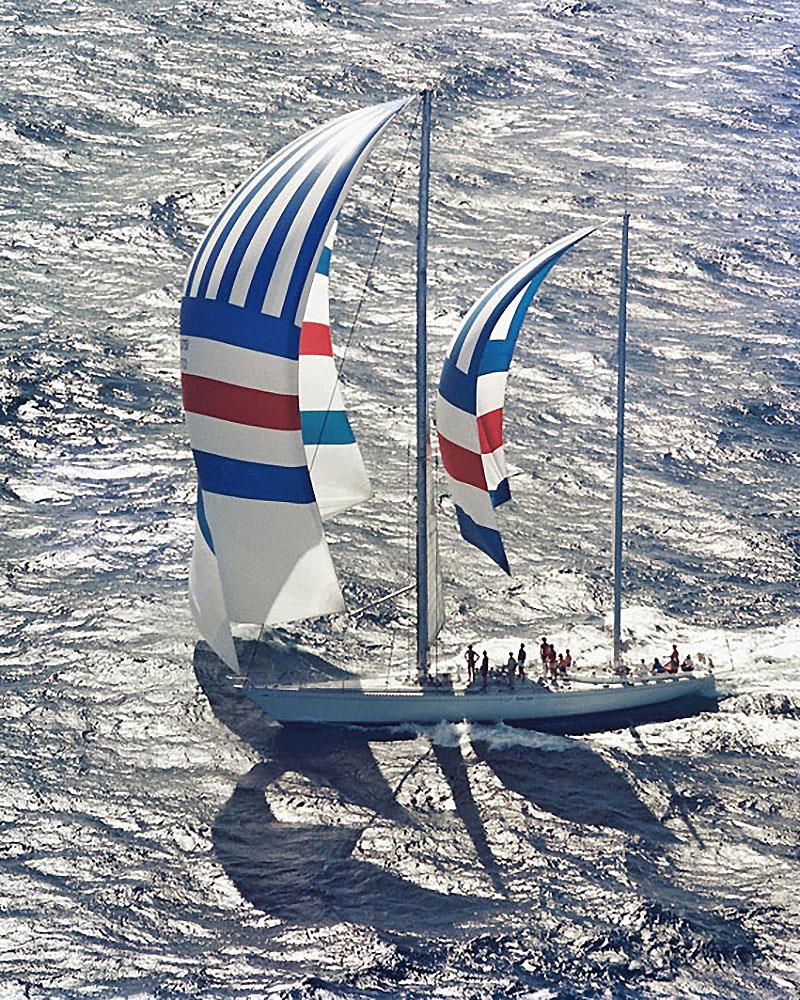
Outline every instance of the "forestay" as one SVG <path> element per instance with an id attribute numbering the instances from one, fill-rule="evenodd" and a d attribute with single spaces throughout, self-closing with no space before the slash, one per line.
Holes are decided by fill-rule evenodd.
<path id="1" fill-rule="evenodd" d="M 592 233 L 598 227 L 589 227 L 575 232 L 549 245 L 506 274 L 472 307 L 463 325 L 451 343 L 442 370 L 437 401 L 437 426 L 441 455 L 452 497 L 455 502 L 460 532 L 465 539 L 486 553 L 506 572 L 510 571 L 502 539 L 497 527 L 495 508 L 511 498 L 503 447 L 503 410 L 507 375 L 523 319 L 536 292 L 551 269 L 564 253 Z"/>
<path id="2" fill-rule="evenodd" d="M 335 222 L 327 238 L 312 281 L 309 298 L 301 330 L 299 387 L 302 433 L 313 489 L 322 519 L 328 518 L 370 498 L 372 492 L 361 455 L 345 408 L 341 386 L 333 354 L 329 307 L 329 269 L 336 228 Z"/>
<path id="3" fill-rule="evenodd" d="M 326 544 L 303 443 L 299 397 L 300 337 L 313 277 L 328 233 L 367 153 L 384 128 L 407 103 L 404 99 L 354 112 L 310 131 L 277 153 L 239 188 L 205 235 L 190 266 L 181 311 L 181 357 L 184 410 L 199 481 L 195 539 L 190 576 L 191 603 L 200 632 L 230 666 L 237 665 L 228 622 L 277 623 L 333 612 L 344 607 L 341 592 Z"/>

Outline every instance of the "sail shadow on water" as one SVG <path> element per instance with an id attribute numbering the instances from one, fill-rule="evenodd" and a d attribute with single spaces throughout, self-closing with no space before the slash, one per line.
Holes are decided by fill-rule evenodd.
<path id="1" fill-rule="evenodd" d="M 254 767 L 241 779 L 213 825 L 214 853 L 241 894 L 256 907 L 280 919 L 308 927 L 350 921 L 387 931 L 442 930 L 486 914 L 494 905 L 491 899 L 429 889 L 358 855 L 359 842 L 367 829 L 379 817 L 394 828 L 415 826 L 413 836 L 421 840 L 426 833 L 396 800 L 373 760 L 365 733 L 296 729 L 277 733 L 270 761 Z M 270 790 L 281 778 L 298 776 L 311 781 L 310 809 L 324 811 L 326 794 L 332 793 L 336 803 L 359 807 L 362 818 L 354 822 L 286 822 L 278 819 L 267 801 Z"/>
<path id="2" fill-rule="evenodd" d="M 486 740 L 472 740 L 472 746 L 477 758 L 488 766 L 505 788 L 522 796 L 538 809 L 580 826 L 611 827 L 641 837 L 659 846 L 676 841 L 674 836 L 635 793 L 625 778 L 598 753 L 574 739 L 569 749 L 556 752 L 523 745 L 493 747 Z"/>
<path id="3" fill-rule="evenodd" d="M 329 786 L 350 803 L 367 808 L 378 814 L 404 823 L 410 820 L 395 800 L 393 792 L 377 765 L 364 730 L 294 727 L 286 728 L 268 723 L 263 714 L 230 682 L 225 666 L 211 651 L 199 644 L 195 653 L 195 673 L 215 715 L 220 722 L 268 759 L 273 781 L 286 771 L 301 772 L 317 784 Z M 303 651 L 320 672 L 328 668 L 333 672 L 339 670 L 313 654 Z M 267 644 L 261 642 L 255 668 L 264 671 L 270 669 L 263 656 Z M 297 655 L 291 655 L 291 663 L 296 669 Z M 245 645 L 239 644 L 240 657 Z"/>
<path id="4" fill-rule="evenodd" d="M 640 797 L 627 777 L 606 757 L 575 739 L 569 749 L 555 752 L 523 745 L 493 745 L 487 740 L 471 740 L 476 757 L 488 766 L 504 787 L 524 797 L 537 811 L 562 820 L 561 828 L 571 831 L 568 837 L 548 845 L 553 883 L 561 886 L 607 875 L 595 850 L 613 836 L 616 879 L 622 875 L 632 894 L 615 898 L 606 917 L 613 929 L 604 936 L 604 944 L 630 954 L 647 947 L 650 937 L 662 939 L 661 957 L 675 974 L 686 961 L 717 962 L 749 962 L 758 956 L 757 936 L 744 913 L 729 905 L 729 899 L 705 892 L 702 885 L 687 886 L 675 873 L 683 867 L 685 854 L 711 853 L 718 848 L 700 838 L 675 786 L 675 778 L 686 765 L 647 751 L 619 763 L 632 771 L 634 781 L 664 794 L 667 804 L 659 816 Z M 550 887 L 544 886 L 544 906 L 550 905 Z M 632 729 L 642 751 L 645 746 Z"/>

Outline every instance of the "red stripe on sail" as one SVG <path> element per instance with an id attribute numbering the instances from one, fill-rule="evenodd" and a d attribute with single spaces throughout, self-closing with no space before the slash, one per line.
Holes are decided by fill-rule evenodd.
<path id="1" fill-rule="evenodd" d="M 502 429 L 503 409 L 499 408 L 477 417 L 479 439 L 482 453 L 491 453 L 503 445 Z"/>
<path id="2" fill-rule="evenodd" d="M 300 430 L 301 424 L 298 397 L 239 386 L 200 376 L 183 373 L 181 377 L 184 409 L 189 412 L 245 425 L 277 430 Z"/>
<path id="3" fill-rule="evenodd" d="M 330 327 L 328 325 L 310 322 L 304 322 L 301 327 L 300 350 L 301 355 L 333 356 Z"/>
<path id="4" fill-rule="evenodd" d="M 486 491 L 487 485 L 481 456 L 446 439 L 439 433 L 439 442 L 442 459 L 445 469 L 453 479 Z"/>

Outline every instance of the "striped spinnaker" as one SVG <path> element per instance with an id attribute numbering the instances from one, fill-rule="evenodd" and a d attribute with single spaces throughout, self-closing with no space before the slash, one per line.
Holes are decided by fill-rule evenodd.
<path id="1" fill-rule="evenodd" d="M 200 631 L 227 663 L 236 665 L 228 622 L 279 623 L 332 612 L 343 608 L 341 592 L 329 554 L 304 449 L 299 396 L 300 334 L 314 275 L 327 236 L 366 155 L 387 124 L 409 102 L 402 100 L 362 109 L 318 127 L 278 152 L 239 188 L 206 233 L 189 267 L 181 310 L 181 358 L 184 410 L 198 477 L 199 495 L 190 581 L 191 602 Z"/>
<path id="2" fill-rule="evenodd" d="M 437 428 L 442 459 L 462 536 L 491 557 L 505 572 L 511 573 L 495 514 L 495 508 L 511 498 L 503 447 L 503 411 L 507 375 L 522 323 L 534 295 L 551 269 L 564 253 L 592 233 L 598 227 L 589 227 L 577 231 L 549 245 L 507 273 L 473 306 L 451 344 L 444 362 L 437 399 Z"/>

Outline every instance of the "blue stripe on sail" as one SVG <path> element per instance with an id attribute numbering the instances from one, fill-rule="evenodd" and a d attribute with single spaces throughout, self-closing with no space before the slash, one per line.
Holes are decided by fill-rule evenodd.
<path id="1" fill-rule="evenodd" d="M 445 360 L 440 378 L 439 391 L 444 399 L 452 405 L 466 412 L 474 415 L 476 411 L 477 378 L 473 375 L 463 373 L 456 365 L 454 355 L 450 355 Z"/>
<path id="2" fill-rule="evenodd" d="M 295 192 L 272 229 L 253 270 L 245 304 L 253 308 L 261 309 L 265 292 L 286 237 L 306 196 L 326 166 L 328 158 L 324 158 L 312 167 Z M 241 233 L 227 261 L 217 294 L 218 298 L 228 300 L 241 263 L 262 220 L 287 186 L 295 182 L 299 173 L 307 169 L 306 163 L 315 156 L 317 151 L 312 148 L 300 159 L 286 175 L 274 183 Z M 264 271 L 268 271 L 269 277 L 263 282 Z M 263 288 L 259 296 L 257 288 Z"/>
<path id="3" fill-rule="evenodd" d="M 483 326 L 473 352 L 468 373 L 463 373 L 456 363 L 464 340 L 461 334 L 444 362 L 439 388 L 442 395 L 449 403 L 469 413 L 476 413 L 477 375 L 508 371 L 524 317 L 535 294 L 549 272 L 561 256 L 566 252 L 566 248 L 535 271 L 532 279 L 528 278 L 529 286 L 521 300 L 510 325 L 508 336 L 503 340 L 490 340 L 491 334 L 500 318 L 523 286 L 518 281 L 503 295 Z"/>
<path id="4" fill-rule="evenodd" d="M 476 318 L 486 303 L 497 290 L 496 284 L 488 289 L 484 294 L 473 306 L 469 312 L 455 341 L 448 355 L 448 359 L 452 359 L 454 365 L 458 358 L 462 349 L 465 340 L 474 323 Z"/>
<path id="5" fill-rule="evenodd" d="M 331 247 L 323 247 L 323 249 L 318 263 L 316 269 L 316 273 L 327 276 L 329 272 L 331 256 Z"/>
<path id="6" fill-rule="evenodd" d="M 352 156 L 339 169 L 324 194 L 316 210 L 312 221 L 304 237 L 288 287 L 282 314 L 290 319 L 295 318 L 309 271 L 313 268 L 328 224 L 336 209 L 338 200 L 351 174 L 360 155 L 380 132 L 395 112 L 391 111 L 382 115 L 378 122 L 359 144 L 357 150 L 353 151 Z"/>
<path id="7" fill-rule="evenodd" d="M 459 529 L 463 538 L 491 557 L 507 574 L 511 575 L 502 540 L 499 532 L 493 529 L 486 528 L 479 525 L 456 504 L 456 511 Z"/>
<path id="8" fill-rule="evenodd" d="M 214 248 L 206 262 L 197 293 L 200 297 L 204 296 L 216 262 L 227 238 L 241 214 L 252 201 L 260 197 L 264 189 L 284 165 L 289 157 L 294 156 L 301 147 L 306 151 L 305 159 L 326 140 L 332 129 L 342 123 L 337 119 L 302 137 L 298 144 L 291 143 L 278 152 L 272 160 L 268 161 L 269 168 L 237 207 L 220 232 L 214 232 L 219 218 L 206 235 L 188 281 L 189 289 L 194 278 L 195 267 L 207 244 L 213 240 Z M 300 163 L 286 174 L 290 179 Z M 283 179 L 280 185 L 281 189 L 285 183 Z M 220 214 L 224 214 L 227 207 Z"/>
<path id="9" fill-rule="evenodd" d="M 303 504 L 315 503 L 315 498 L 308 469 L 305 465 L 296 467 L 279 466 L 234 459 L 196 450 L 193 451 L 201 488 L 207 492 L 245 499 Z"/>
<path id="10" fill-rule="evenodd" d="M 478 374 L 508 371 L 523 321 L 533 298 L 546 277 L 561 255 L 561 253 L 535 272 L 512 318 L 506 338 L 502 340 L 490 340 L 491 334 L 503 314 L 513 300 L 514 296 L 519 293 L 519 286 L 512 296 L 504 296 L 502 309 L 494 311 L 484 329 L 485 341 L 483 348 L 477 347 L 473 360 L 477 360 Z"/>
<path id="11" fill-rule="evenodd" d="M 291 171 L 273 189 L 268 188 L 274 175 L 286 158 L 282 157 L 280 162 L 259 181 L 237 207 L 216 237 L 213 249 L 206 262 L 197 291 L 198 297 L 204 297 L 212 274 L 227 239 L 238 220 L 252 202 L 262 198 L 266 187 L 270 193 L 261 201 L 254 215 L 257 226 L 270 203 L 292 176 Z M 242 233 L 239 235 L 226 265 L 221 284 L 225 281 L 232 258 L 238 255 L 238 261 L 243 256 L 244 250 L 239 248 L 248 244 L 254 228 L 252 217 Z M 219 290 L 216 297 L 227 299 Z"/>
<path id="12" fill-rule="evenodd" d="M 345 445 L 355 443 L 355 438 L 346 413 L 342 411 L 301 411 L 302 438 L 304 445 Z"/>
<path id="13" fill-rule="evenodd" d="M 489 491 L 490 499 L 493 507 L 497 507 L 510 500 L 511 496 L 510 488 L 508 478 L 504 478 L 497 486 L 494 490 Z"/>
<path id="14" fill-rule="evenodd" d="M 211 552 L 215 553 L 212 537 L 205 512 L 202 494 L 202 490 L 198 483 L 196 510 L 198 525 L 202 536 Z"/>
<path id="15" fill-rule="evenodd" d="M 180 327 L 182 334 L 204 338 L 294 360 L 299 359 L 300 328 L 281 319 L 216 300 L 184 298 L 181 308 Z"/>
<path id="16" fill-rule="evenodd" d="M 252 275 L 246 299 L 246 307 L 261 310 L 282 249 L 294 225 L 299 225 L 297 218 L 314 184 L 328 165 L 328 159 L 323 159 L 312 170 L 299 186 L 276 222 L 262 251 Z M 290 311 L 287 307 L 285 298 L 281 308 L 281 315 L 294 317 L 296 310 Z M 318 248 L 321 241 L 322 232 L 317 230 L 315 247 Z M 294 265 L 293 276 L 295 276 L 299 261 Z M 308 271 L 305 271 L 303 278 L 304 284 Z M 313 220 L 310 229 L 314 229 Z M 309 262 L 308 269 L 312 268 Z"/>

